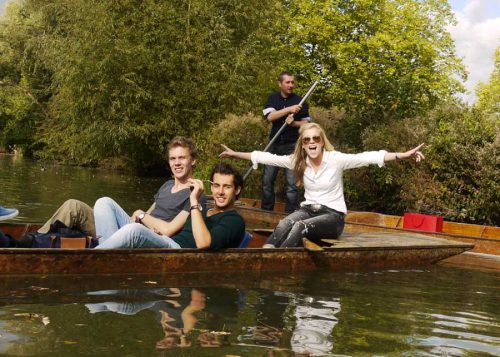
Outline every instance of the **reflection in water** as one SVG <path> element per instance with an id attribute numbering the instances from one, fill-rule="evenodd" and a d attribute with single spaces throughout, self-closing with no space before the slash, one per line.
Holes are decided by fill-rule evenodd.
<path id="1" fill-rule="evenodd" d="M 127 315 L 134 315 L 146 309 L 153 311 L 159 316 L 159 321 L 165 336 L 156 343 L 156 348 L 162 350 L 177 347 L 192 347 L 191 334 L 198 321 L 196 314 L 206 308 L 206 294 L 198 289 L 160 288 L 162 289 L 131 289 L 92 291 L 86 294 L 96 296 L 115 296 L 126 299 L 135 299 L 146 295 L 161 295 L 166 300 L 142 301 L 108 301 L 100 303 L 91 303 L 85 304 L 90 313 L 111 312 Z M 198 329 L 199 333 L 195 340 L 202 347 L 220 347 L 228 342 L 226 337 L 231 333 L 223 331 L 210 331 Z"/>
<path id="2" fill-rule="evenodd" d="M 108 290 L 92 291 L 87 293 L 87 295 L 96 296 L 118 296 L 123 299 L 131 298 L 140 301 L 108 301 L 100 303 L 93 303 L 85 304 L 90 313 L 106 312 L 107 311 L 127 315 L 134 315 L 143 310 L 153 308 L 158 303 L 163 301 L 141 301 L 145 296 L 146 294 L 157 295 L 162 295 L 166 297 L 173 296 L 180 296 L 179 288 L 172 288 L 168 289 L 164 288 L 159 289 L 142 289 L 144 290 L 136 289 Z"/>
<path id="3" fill-rule="evenodd" d="M 333 346 L 330 336 L 334 328 L 338 321 L 335 316 L 340 310 L 340 299 L 334 298 L 329 301 L 308 296 L 303 297 L 299 297 L 294 304 L 294 315 L 296 322 L 291 341 L 292 351 L 300 353 L 307 353 L 311 355 L 322 355 L 327 354 L 332 350 Z"/>
<path id="4" fill-rule="evenodd" d="M 289 345 L 292 352 L 303 355 L 318 356 L 330 353 L 333 347 L 331 336 L 334 328 L 338 321 L 335 315 L 340 311 L 340 299 L 332 296 L 327 297 L 311 296 L 304 294 L 278 291 L 271 295 L 264 294 L 258 304 L 251 306 L 259 312 L 259 318 L 258 325 L 247 328 L 245 332 L 238 337 L 239 341 L 260 345 L 271 346 Z M 283 341 L 284 337 L 288 341 Z"/>
<path id="5" fill-rule="evenodd" d="M 275 327 L 269 326 L 260 325 L 258 326 L 251 326 L 244 329 L 246 333 L 238 335 L 238 341 L 250 341 L 257 344 L 262 345 L 266 345 L 270 346 L 274 345 L 278 345 L 280 341 L 280 337 L 284 334 L 282 331 Z"/>
<path id="6" fill-rule="evenodd" d="M 399 271 L 373 271 L 353 273 L 318 273 L 287 277 L 270 277 L 230 274 L 223 276 L 188 274 L 184 275 L 76 277 L 0 277 L 0 355 L 39 355 L 64 356 L 78 354 L 107 355 L 262 356 L 402 355 L 441 356 L 500 355 L 499 274 L 446 268 L 430 268 L 425 270 Z"/>

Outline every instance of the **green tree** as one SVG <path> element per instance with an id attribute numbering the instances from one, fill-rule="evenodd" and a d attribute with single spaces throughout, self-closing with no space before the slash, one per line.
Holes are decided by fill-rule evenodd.
<path id="1" fill-rule="evenodd" d="M 478 99 L 476 106 L 477 109 L 485 112 L 494 114 L 497 118 L 497 120 L 500 115 L 500 47 L 498 47 L 495 52 L 494 63 L 494 68 L 488 83 L 481 83 L 477 85 L 476 92 Z"/>
<path id="2" fill-rule="evenodd" d="M 457 105 L 442 105 L 422 117 L 416 117 L 403 120 L 393 120 L 390 124 L 373 127 L 365 132 L 363 143 L 369 149 L 385 148 L 392 151 L 401 151 L 422 142 L 427 143 L 423 149 L 426 160 L 419 165 L 407 161 L 387 164 L 384 169 L 370 168 L 354 170 L 346 175 L 346 197 L 352 209 L 357 209 L 400 214 L 404 211 L 418 211 L 426 213 L 442 215 L 449 220 L 473 223 L 500 224 L 498 209 L 500 186 L 500 170 L 498 164 L 500 160 L 500 123 L 490 115 Z"/>
<path id="3" fill-rule="evenodd" d="M 23 6 L 15 1 L 8 4 L 4 18 L 0 23 L 0 145 L 13 146 L 28 153 L 34 148 L 37 124 L 48 115 L 46 104 L 51 95 L 50 86 L 50 80 L 51 74 L 37 55 L 40 45 L 36 40 L 38 30 L 40 26 L 40 18 L 30 16 L 23 10 Z"/>
<path id="4" fill-rule="evenodd" d="M 175 134 L 191 135 L 230 112 L 242 113 L 261 105 L 263 82 L 269 82 L 269 69 L 274 57 L 261 55 L 271 46 L 272 39 L 268 30 L 275 22 L 268 12 L 277 13 L 271 5 L 261 0 L 204 2 L 200 0 L 152 1 L 91 1 L 77 0 L 33 1 L 27 0 L 18 7 L 17 12 L 7 18 L 7 26 L 14 31 L 4 32 L 1 42 L 19 57 L 26 57 L 26 43 L 39 44 L 26 62 L 30 65 L 41 63 L 50 75 L 50 81 L 43 87 L 51 93 L 47 105 L 47 116 L 37 125 L 40 141 L 46 146 L 38 152 L 42 157 L 63 159 L 80 164 L 94 164 L 103 158 L 119 156 L 137 165 L 153 164 L 163 159 L 165 143 Z M 26 27 L 34 19 L 30 36 L 22 39 L 20 47 L 13 46 L 12 36 L 19 28 Z"/>
<path id="5" fill-rule="evenodd" d="M 325 107 L 337 107 L 351 114 L 343 124 L 344 139 L 360 146 L 362 130 L 368 125 L 389 121 L 392 117 L 401 118 L 423 114 L 441 101 L 449 99 L 452 95 L 464 89 L 458 80 L 465 77 L 464 69 L 455 53 L 453 40 L 445 27 L 454 22 L 450 7 L 446 0 L 323 0 L 317 1 L 299 0 L 285 3 L 288 10 L 285 15 L 288 25 L 287 32 L 281 36 L 282 45 L 276 48 L 287 55 L 281 65 L 291 68 L 306 79 L 321 78 L 322 85 L 314 96 L 314 101 Z"/>

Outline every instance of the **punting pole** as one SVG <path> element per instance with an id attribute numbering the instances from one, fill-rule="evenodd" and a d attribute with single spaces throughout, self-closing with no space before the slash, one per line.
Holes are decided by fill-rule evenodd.
<path id="1" fill-rule="evenodd" d="M 263 151 L 268 151 L 269 149 L 279 136 L 288 124 L 285 122 L 275 135 L 269 142 Z M 312 85 L 299 103 L 302 106 L 314 90 L 319 83 L 318 81 L 315 81 Z M 244 182 L 245 181 L 252 171 L 253 167 L 254 166 L 250 166 L 243 177 Z"/>

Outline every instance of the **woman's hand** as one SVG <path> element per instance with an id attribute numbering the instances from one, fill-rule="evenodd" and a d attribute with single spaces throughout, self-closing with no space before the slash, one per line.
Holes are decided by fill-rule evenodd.
<path id="1" fill-rule="evenodd" d="M 415 158 L 415 162 L 419 162 L 425 159 L 425 157 L 421 151 L 418 151 L 423 147 L 424 143 L 423 143 L 418 146 L 406 152 L 402 153 L 397 153 L 397 158 L 402 159 L 406 159 Z"/>
<path id="2" fill-rule="evenodd" d="M 221 145 L 224 149 L 224 150 L 219 156 L 220 158 L 231 157 L 235 157 L 235 151 L 226 146 L 227 145 L 222 144 Z"/>
<path id="3" fill-rule="evenodd" d="M 237 152 L 231 149 L 222 143 L 221 145 L 224 149 L 224 151 L 220 154 L 219 155 L 220 158 L 231 157 L 239 159 L 250 160 L 251 160 L 251 153 L 249 152 Z"/>

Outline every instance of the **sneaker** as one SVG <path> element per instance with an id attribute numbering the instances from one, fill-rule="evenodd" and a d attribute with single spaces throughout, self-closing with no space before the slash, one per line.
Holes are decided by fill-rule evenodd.
<path id="1" fill-rule="evenodd" d="M 17 209 L 10 208 L 6 208 L 2 206 L 0 206 L 0 221 L 6 220 L 9 219 L 16 217 L 19 213 Z"/>
<path id="2" fill-rule="evenodd" d="M 264 244 L 262 247 L 262 248 L 267 249 L 272 249 L 277 248 L 272 244 Z"/>

